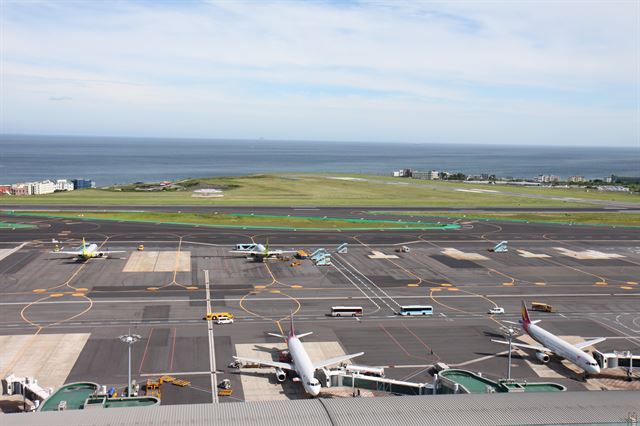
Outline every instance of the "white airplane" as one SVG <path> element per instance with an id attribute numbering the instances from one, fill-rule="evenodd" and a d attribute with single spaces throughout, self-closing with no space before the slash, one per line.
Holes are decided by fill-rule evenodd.
<path id="1" fill-rule="evenodd" d="M 101 258 L 105 257 L 110 254 L 117 253 L 123 253 L 126 251 L 105 251 L 99 250 L 98 245 L 94 243 L 87 244 L 84 237 L 82 240 L 82 245 L 76 249 L 72 251 L 54 251 L 49 253 L 56 254 L 61 254 L 72 255 L 80 260 L 87 260 L 91 258 Z"/>
<path id="2" fill-rule="evenodd" d="M 256 260 L 263 260 L 267 258 L 280 256 L 290 254 L 295 254 L 297 251 L 269 250 L 269 245 L 267 240 L 266 246 L 261 244 L 237 244 L 234 250 L 231 250 L 230 253 L 234 253 L 246 255 L 248 259 L 249 258 Z"/>
<path id="3" fill-rule="evenodd" d="M 291 359 L 291 363 L 283 362 L 267 361 L 255 359 L 234 356 L 233 358 L 237 360 L 276 368 L 276 378 L 278 382 L 284 382 L 286 379 L 286 371 L 291 371 L 296 373 L 298 377 L 293 378 L 293 382 L 301 382 L 304 388 L 305 392 L 312 396 L 316 396 L 320 393 L 321 386 L 318 380 L 314 377 L 315 371 L 324 367 L 337 364 L 362 355 L 365 353 L 361 352 L 354 354 L 340 356 L 312 363 L 300 339 L 311 334 L 311 332 L 296 335 L 293 324 L 293 315 L 291 315 L 290 333 L 287 337 L 274 333 L 269 334 L 286 340 Z"/>
<path id="4" fill-rule="evenodd" d="M 512 343 L 512 345 L 536 351 L 535 356 L 541 363 L 547 363 L 550 359 L 550 353 L 564 358 L 584 370 L 586 374 L 600 374 L 600 367 L 594 358 L 583 350 L 584 348 L 606 340 L 604 337 L 594 339 L 575 344 L 571 344 L 557 336 L 536 325 L 540 320 L 530 320 L 528 311 L 523 300 L 522 305 L 522 317 L 519 322 L 525 332 L 532 338 L 543 346 L 523 344 L 521 343 Z M 496 340 L 492 339 L 493 342 L 504 344 L 510 344 L 506 341 Z"/>

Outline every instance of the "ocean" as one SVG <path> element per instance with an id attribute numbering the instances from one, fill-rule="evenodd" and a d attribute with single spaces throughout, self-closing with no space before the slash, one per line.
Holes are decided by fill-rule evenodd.
<path id="1" fill-rule="evenodd" d="M 0 135 L 0 184 L 60 178 L 83 178 L 95 180 L 98 186 L 140 181 L 149 182 L 194 177 L 243 175 L 260 173 L 301 172 L 354 173 L 388 175 L 394 170 L 405 168 L 417 170 L 437 170 L 473 174 L 488 173 L 503 177 L 534 177 L 540 174 L 554 174 L 563 177 L 581 175 L 590 178 L 602 178 L 609 175 L 640 176 L 640 148 L 605 147 L 529 146 L 342 142 L 280 141 L 260 140 L 224 140 L 88 137 Z"/>

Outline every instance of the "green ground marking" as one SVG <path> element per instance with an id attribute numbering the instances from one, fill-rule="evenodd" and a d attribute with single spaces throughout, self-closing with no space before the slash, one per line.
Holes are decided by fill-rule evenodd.
<path id="1" fill-rule="evenodd" d="M 534 223 L 572 225 L 607 226 L 620 227 L 640 227 L 640 213 L 603 212 L 585 213 L 575 213 L 571 212 L 565 213 L 510 212 L 482 213 L 483 212 L 471 213 L 456 212 L 400 211 L 395 212 L 387 211 L 371 211 L 370 213 L 376 215 L 393 215 L 419 217 L 440 217 L 448 219 L 459 219 Z"/>
<path id="2" fill-rule="evenodd" d="M 37 228 L 37 226 L 36 225 L 28 224 L 15 223 L 5 222 L 0 222 L 0 230 L 7 229 L 30 229 Z"/>
<path id="3" fill-rule="evenodd" d="M 137 223 L 148 223 L 172 225 L 202 226 L 217 228 L 291 230 L 312 230 L 317 231 L 338 230 L 342 231 L 365 230 L 405 230 L 409 229 L 424 230 L 445 230 L 458 229 L 461 225 L 448 223 L 442 224 L 429 222 L 411 221 L 396 221 L 386 220 L 329 218 L 311 217 L 234 214 L 165 213 L 159 212 L 126 212 L 111 211 L 107 212 L 12 212 L 8 213 L 17 216 L 56 218 L 79 220 L 123 221 Z"/>

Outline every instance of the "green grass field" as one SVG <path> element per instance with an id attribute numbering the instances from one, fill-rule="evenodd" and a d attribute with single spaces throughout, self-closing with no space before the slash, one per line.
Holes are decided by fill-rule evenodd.
<path id="1" fill-rule="evenodd" d="M 192 191 L 155 192 L 117 191 L 97 189 L 55 193 L 46 195 L 17 197 L 0 196 L 0 206 L 40 204 L 59 205 L 114 205 L 133 206 L 158 205 L 299 206 L 351 206 L 358 207 L 383 206 L 500 207 L 576 207 L 588 205 L 575 200 L 565 201 L 551 198 L 557 196 L 616 201 L 640 202 L 640 196 L 634 195 L 601 193 L 570 189 L 520 188 L 489 185 L 473 185 L 458 183 L 390 178 L 391 177 L 348 175 L 353 177 L 368 179 L 367 181 L 340 180 L 331 177 L 346 178 L 346 175 L 328 175 L 293 174 L 287 175 L 266 175 L 235 177 L 205 178 L 190 181 L 191 189 L 206 186 L 223 188 L 224 198 L 197 198 Z M 485 189 L 504 191 L 500 194 L 464 192 L 458 190 Z M 516 193 L 547 196 L 549 198 L 529 198 L 520 196 Z"/>
<path id="2" fill-rule="evenodd" d="M 417 211 L 411 212 L 406 211 L 390 213 L 392 212 L 385 211 L 378 214 L 389 214 L 416 217 L 439 217 L 455 219 L 460 218 L 484 220 L 502 220 L 521 221 L 545 223 L 553 223 L 595 225 L 626 226 L 640 227 L 640 214 L 636 213 L 623 213 L 613 212 L 591 213 L 541 213 L 506 212 L 476 213 L 446 212 L 421 212 Z M 372 212 L 371 213 L 376 214 L 379 212 Z"/>
<path id="3" fill-rule="evenodd" d="M 316 230 L 359 230 L 372 229 L 376 230 L 419 229 L 457 229 L 459 225 L 424 221 L 399 221 L 368 219 L 347 219 L 314 217 L 231 214 L 170 213 L 160 212 L 122 212 L 118 211 L 100 212 L 83 212 L 65 211 L 63 212 L 32 212 L 16 213 L 15 216 L 59 218 L 78 220 L 100 220 L 138 222 L 161 224 L 173 224 L 236 228 L 283 229 Z"/>

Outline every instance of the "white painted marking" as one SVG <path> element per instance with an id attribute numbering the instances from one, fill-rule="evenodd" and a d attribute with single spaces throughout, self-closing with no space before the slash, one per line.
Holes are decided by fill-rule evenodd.
<path id="1" fill-rule="evenodd" d="M 458 260 L 488 260 L 488 258 L 484 256 L 477 253 L 464 252 L 460 250 L 453 248 L 446 248 L 441 252 L 448 256 Z"/>
<path id="2" fill-rule="evenodd" d="M 517 249 L 519 250 L 515 250 L 519 253 L 520 256 L 527 258 L 549 258 L 550 256 L 546 254 L 538 254 L 523 250 Z"/>
<path id="3" fill-rule="evenodd" d="M 606 253 L 595 250 L 575 251 L 571 250 L 561 247 L 554 247 L 554 249 L 558 251 L 565 256 L 583 260 L 592 260 L 611 259 L 624 258 L 625 256 L 619 254 L 613 253 Z"/>
<path id="4" fill-rule="evenodd" d="M 215 350 L 213 332 L 213 321 L 206 321 L 207 323 L 208 344 L 209 350 L 210 372 L 212 399 L 214 403 L 218 403 L 216 372 Z M 206 294 L 206 305 L 207 313 L 211 312 L 210 284 L 209 279 L 209 271 L 204 269 L 204 274 Z"/>

